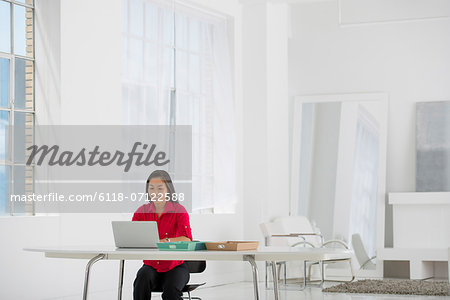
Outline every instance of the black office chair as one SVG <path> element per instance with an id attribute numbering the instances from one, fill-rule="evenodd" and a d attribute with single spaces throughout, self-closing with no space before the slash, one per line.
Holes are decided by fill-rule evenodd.
<path id="1" fill-rule="evenodd" d="M 206 268 L 206 261 L 185 261 L 190 273 L 202 273 Z M 191 297 L 190 292 L 207 283 L 205 282 L 197 284 L 191 284 L 189 283 L 184 287 L 183 292 L 187 292 L 188 293 L 188 297 L 183 297 L 183 299 L 187 299 L 191 300 L 194 299 L 201 300 L 201 298 L 199 297 Z"/>
<path id="2" fill-rule="evenodd" d="M 184 261 L 186 264 L 188 268 L 190 273 L 202 273 L 206 268 L 206 261 Z M 188 293 L 188 297 L 183 296 L 182 298 L 192 300 L 192 299 L 201 300 L 201 298 L 199 297 L 191 297 L 191 292 L 201 286 L 207 283 L 205 282 L 197 284 L 189 284 L 191 283 L 186 284 L 186 285 L 182 291 L 184 293 Z M 162 290 L 155 290 L 152 292 L 162 292 Z"/>

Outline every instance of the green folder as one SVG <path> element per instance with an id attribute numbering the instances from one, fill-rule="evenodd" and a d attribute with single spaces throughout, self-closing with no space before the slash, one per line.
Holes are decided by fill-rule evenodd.
<path id="1" fill-rule="evenodd" d="M 158 242 L 157 245 L 159 250 L 168 251 L 189 251 L 206 250 L 205 242 L 191 241 L 177 241 L 175 242 Z"/>

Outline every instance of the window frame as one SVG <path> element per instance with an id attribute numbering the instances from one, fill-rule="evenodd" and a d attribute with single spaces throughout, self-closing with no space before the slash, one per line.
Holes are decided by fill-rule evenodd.
<path id="1" fill-rule="evenodd" d="M 8 107 L 0 107 L 0 111 L 4 111 L 8 112 L 8 146 L 5 159 L 0 161 L 0 165 L 5 167 L 5 169 L 9 169 L 9 196 L 14 193 L 14 183 L 15 167 L 18 166 L 31 169 L 32 183 L 31 192 L 34 192 L 34 176 L 35 170 L 34 165 L 27 165 L 26 162 L 15 162 L 14 153 L 15 134 L 14 129 L 14 121 L 16 112 L 32 115 L 32 121 L 31 125 L 33 141 L 34 141 L 34 135 L 36 114 L 35 101 L 36 76 L 35 63 L 35 11 L 34 0 L 32 0 L 33 4 L 24 3 L 13 0 L 0 0 L 10 5 L 10 53 L 0 51 L 0 58 L 9 60 L 9 92 Z M 15 31 L 14 14 L 15 5 L 30 9 L 32 14 L 32 20 L 31 24 L 32 54 L 31 56 L 16 54 L 14 50 L 14 35 Z M 17 59 L 21 59 L 25 61 L 31 62 L 32 68 L 32 95 L 31 99 L 32 105 L 32 109 L 22 108 L 15 107 L 15 84 L 16 80 L 15 76 L 16 72 L 15 68 Z M 6 208 L 9 200 L 9 216 L 20 215 L 35 215 L 35 208 L 33 202 L 25 202 L 25 212 L 18 213 L 15 211 L 14 202 L 10 202 L 10 199 L 4 199 Z M 8 211 L 0 211 L 0 215 L 8 215 Z M 25 47 L 28 45 L 25 41 Z"/>

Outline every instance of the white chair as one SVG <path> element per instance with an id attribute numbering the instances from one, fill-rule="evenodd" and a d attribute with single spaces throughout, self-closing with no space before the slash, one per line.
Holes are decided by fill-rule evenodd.
<path id="1" fill-rule="evenodd" d="M 326 279 L 324 274 L 321 281 L 344 282 L 351 282 L 355 279 L 355 275 L 353 271 L 352 261 L 350 257 L 349 259 L 339 260 L 331 260 L 323 261 L 324 264 L 327 265 L 327 270 L 331 271 L 331 269 L 343 269 L 347 263 L 350 271 L 351 279 L 349 280 Z M 343 241 L 339 240 L 329 240 L 324 243 L 323 247 L 336 248 L 344 248 L 348 250 L 350 249 L 348 245 Z M 314 262 L 309 266 L 308 277 L 309 282 L 310 280 L 311 272 L 311 268 L 313 265 L 320 264 L 320 262 Z M 321 272 L 325 272 L 324 271 L 323 267 Z"/>
<path id="2" fill-rule="evenodd" d="M 298 246 L 319 248 L 317 247 L 327 247 L 338 246 L 349 249 L 348 245 L 344 242 L 340 240 L 331 240 L 325 242 L 322 235 L 318 229 L 313 227 L 310 222 L 309 219 L 304 216 L 290 216 L 288 217 L 280 217 L 276 218 L 271 222 L 262 224 L 261 229 L 268 245 L 274 245 L 283 246 L 298 247 Z M 311 283 L 311 266 L 318 264 L 321 266 L 321 277 L 323 282 L 325 276 L 323 264 L 333 264 L 345 262 L 350 265 L 351 278 L 350 282 L 354 280 L 353 270 L 350 259 L 345 260 L 334 260 L 319 262 L 310 262 L 308 276 L 306 269 L 307 264 L 305 261 L 303 266 L 304 284 L 307 278 Z M 287 235 L 289 234 L 296 234 L 296 237 L 274 237 L 277 235 Z M 286 265 L 284 262 L 284 281 L 286 284 Z M 267 285 L 267 267 L 266 269 L 266 287 Z"/>
<path id="3" fill-rule="evenodd" d="M 287 217 L 278 217 L 273 220 L 276 229 L 278 230 L 279 234 L 283 234 L 300 233 L 304 234 L 297 237 L 291 237 L 287 238 L 287 242 L 289 246 L 293 246 L 308 244 L 313 247 L 321 247 L 324 242 L 323 237 L 318 229 L 313 227 L 311 223 L 307 217 L 303 216 L 289 216 Z"/>
<path id="4" fill-rule="evenodd" d="M 377 257 L 375 256 L 369 258 L 364 246 L 360 235 L 358 234 L 353 234 L 352 237 L 352 244 L 354 252 L 360 266 L 359 270 L 374 270 L 376 269 L 376 265 L 374 264 L 372 260 L 373 260 Z"/>
<path id="5" fill-rule="evenodd" d="M 286 239 L 277 239 L 272 236 L 281 229 L 277 225 L 271 222 L 261 223 L 260 226 L 261 231 L 264 237 L 265 246 L 288 246 Z M 284 277 L 284 284 L 286 284 L 286 261 L 280 261 L 276 262 L 278 269 L 277 275 L 280 276 L 280 271 L 283 266 L 284 273 L 283 271 Z M 268 268 L 271 267 L 270 263 L 266 261 L 265 266 L 265 282 L 266 290 L 268 287 Z"/>

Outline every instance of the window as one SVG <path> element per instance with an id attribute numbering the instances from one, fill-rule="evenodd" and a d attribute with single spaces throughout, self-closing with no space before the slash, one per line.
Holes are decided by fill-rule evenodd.
<path id="1" fill-rule="evenodd" d="M 0 140 L 0 214 L 33 214 L 33 202 L 19 203 L 10 203 L 10 194 L 28 194 L 33 192 L 33 166 L 27 166 L 25 160 L 27 147 L 32 143 L 33 137 L 34 115 L 34 13 L 33 0 L 18 0 L 14 1 L 0 0 Z"/>
<path id="2" fill-rule="evenodd" d="M 193 148 L 192 167 L 193 211 L 233 212 L 236 201 L 236 196 L 234 107 L 230 51 L 228 40 L 228 20 L 224 17 L 176 3 L 152 0 L 123 0 L 123 55 L 122 64 L 123 115 L 125 124 L 142 125 L 192 125 L 193 138 L 192 142 Z"/>

